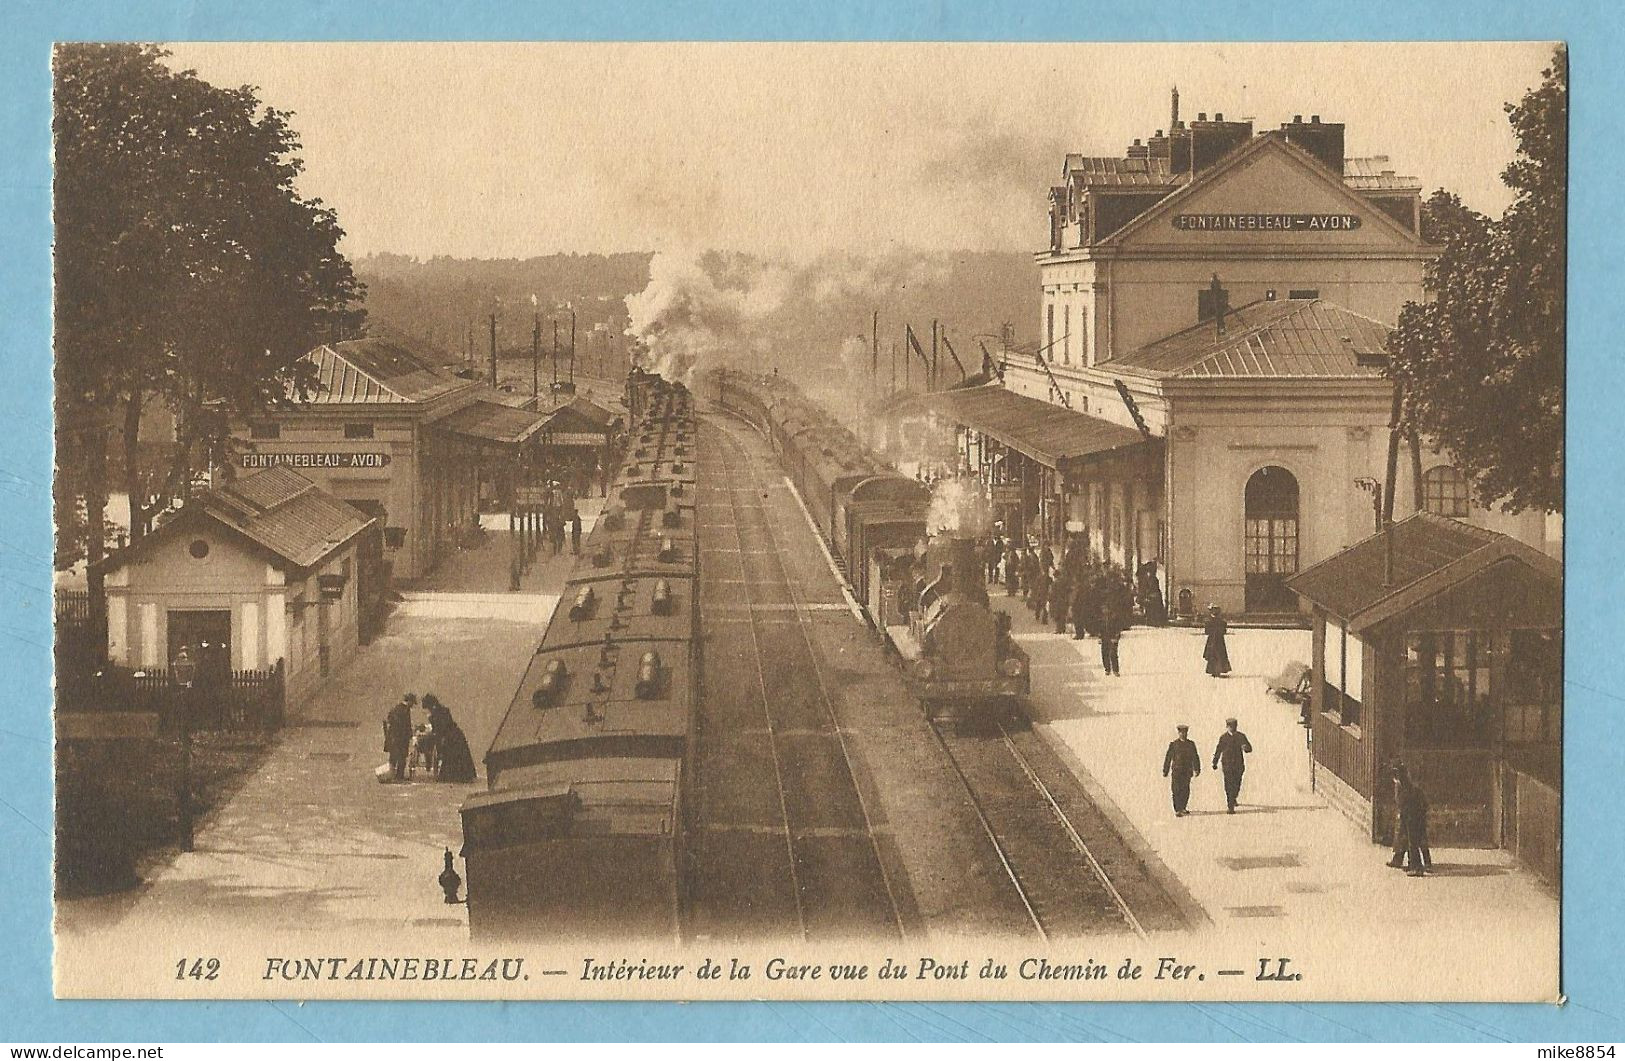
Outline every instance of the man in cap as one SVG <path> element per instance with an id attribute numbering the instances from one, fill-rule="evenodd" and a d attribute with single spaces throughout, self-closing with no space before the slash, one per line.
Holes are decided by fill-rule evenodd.
<path id="1" fill-rule="evenodd" d="M 388 755 L 392 779 L 398 782 L 405 781 L 413 727 L 411 713 L 417 701 L 415 694 L 407 693 L 388 713 L 384 722 L 384 749 Z"/>
<path id="2" fill-rule="evenodd" d="M 1239 731 L 1237 718 L 1226 718 L 1226 730 L 1219 739 L 1213 756 L 1212 765 L 1216 770 L 1222 768 L 1228 813 L 1235 813 L 1245 769 L 1245 755 L 1253 751 L 1247 736 Z"/>
<path id="3" fill-rule="evenodd" d="M 1188 725 L 1181 724 L 1176 727 L 1179 736 L 1170 743 L 1166 752 L 1162 772 L 1164 777 L 1171 778 L 1171 791 L 1173 808 L 1177 816 L 1187 816 L 1191 779 L 1201 773 L 1200 756 L 1194 743 L 1188 737 Z"/>

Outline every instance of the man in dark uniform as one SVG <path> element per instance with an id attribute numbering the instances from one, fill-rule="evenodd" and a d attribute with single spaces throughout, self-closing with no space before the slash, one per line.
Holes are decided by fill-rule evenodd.
<path id="1" fill-rule="evenodd" d="M 1047 623 L 1050 591 L 1053 580 L 1053 575 L 1049 566 L 1040 562 L 1036 569 L 1033 585 L 1033 593 L 1031 601 L 1037 620 L 1041 623 Z"/>
<path id="2" fill-rule="evenodd" d="M 1423 876 L 1426 868 L 1431 868 L 1430 854 L 1427 850 L 1426 827 L 1427 801 L 1423 790 L 1410 777 L 1404 763 L 1395 763 L 1393 770 L 1396 811 L 1395 838 L 1392 857 L 1387 865 L 1396 868 L 1405 868 L 1410 876 Z"/>
<path id="3" fill-rule="evenodd" d="M 1074 575 L 1073 569 L 1074 565 L 1063 563 L 1052 579 L 1047 596 L 1049 614 L 1057 634 L 1064 634 L 1070 605 L 1071 586 Z"/>
<path id="4" fill-rule="evenodd" d="M 1222 768 L 1228 813 L 1235 813 L 1245 769 L 1245 755 L 1253 751 L 1247 736 L 1238 730 L 1237 718 L 1227 718 L 1226 731 L 1219 739 L 1213 756 L 1212 765 L 1216 770 Z"/>
<path id="5" fill-rule="evenodd" d="M 384 749 L 388 755 L 393 780 L 399 782 L 407 780 L 408 757 L 413 729 L 412 710 L 417 698 L 414 694 L 408 693 L 389 711 L 384 722 Z"/>
<path id="6" fill-rule="evenodd" d="M 1171 791 L 1173 808 L 1177 816 L 1186 816 L 1192 778 L 1200 774 L 1200 756 L 1194 743 L 1188 737 L 1188 725 L 1177 725 L 1178 737 L 1168 745 L 1162 772 L 1164 777 L 1171 778 Z"/>
<path id="7" fill-rule="evenodd" d="M 1120 600 L 1109 599 L 1101 603 L 1098 627 L 1103 672 L 1110 676 L 1120 676 L 1119 645 L 1122 633 L 1127 621 Z"/>
<path id="8" fill-rule="evenodd" d="M 1088 629 L 1096 624 L 1092 612 L 1096 603 L 1095 598 L 1094 573 L 1087 569 L 1081 569 L 1073 581 L 1071 589 L 1070 616 L 1074 631 L 1074 639 L 1083 639 Z"/>

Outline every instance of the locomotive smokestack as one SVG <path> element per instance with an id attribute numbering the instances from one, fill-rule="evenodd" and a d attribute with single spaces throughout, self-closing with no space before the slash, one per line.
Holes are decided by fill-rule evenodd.
<path id="1" fill-rule="evenodd" d="M 988 605 L 989 600 L 985 583 L 980 576 L 982 568 L 975 539 L 967 537 L 951 537 L 946 540 L 943 556 L 944 571 L 951 563 L 953 571 L 953 578 L 945 590 L 956 592 L 981 604 Z"/>

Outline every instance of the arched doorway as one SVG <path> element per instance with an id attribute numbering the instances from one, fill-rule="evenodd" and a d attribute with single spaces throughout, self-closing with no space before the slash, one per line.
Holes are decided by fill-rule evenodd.
<path id="1" fill-rule="evenodd" d="M 1296 477 L 1280 466 L 1267 466 L 1255 472 L 1246 483 L 1244 503 L 1245 523 L 1244 565 L 1245 575 L 1245 607 L 1248 612 L 1296 611 L 1296 597 L 1285 585 L 1285 580 L 1297 572 L 1299 555 L 1299 489 Z"/>

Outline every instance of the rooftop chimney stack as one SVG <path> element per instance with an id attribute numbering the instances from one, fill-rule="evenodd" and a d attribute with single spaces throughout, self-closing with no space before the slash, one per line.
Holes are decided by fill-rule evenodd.
<path id="1" fill-rule="evenodd" d="M 1171 106 L 1169 127 L 1170 131 L 1179 127 L 1179 91 L 1176 84 L 1171 91 Z"/>
<path id="2" fill-rule="evenodd" d="M 1282 124 L 1281 128 L 1287 142 L 1309 153 L 1334 173 L 1342 175 L 1344 171 L 1345 127 L 1343 123 L 1322 123 L 1320 115 L 1312 115 L 1308 123 L 1302 122 L 1302 115 L 1294 115 L 1293 122 Z"/>

